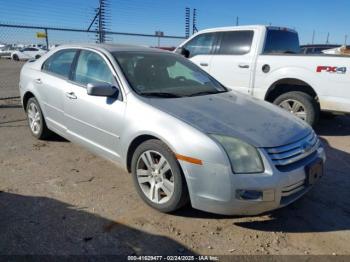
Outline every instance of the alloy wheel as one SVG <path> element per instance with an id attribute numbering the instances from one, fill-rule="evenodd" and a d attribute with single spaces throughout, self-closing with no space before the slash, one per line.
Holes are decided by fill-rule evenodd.
<path id="1" fill-rule="evenodd" d="M 296 100 L 292 99 L 282 101 L 279 105 L 280 107 L 293 114 L 299 118 L 305 121 L 306 121 L 307 115 L 307 113 L 303 104 Z"/>
<path id="2" fill-rule="evenodd" d="M 175 186 L 174 181 L 174 176 L 172 171 L 170 165 L 165 157 L 161 153 L 151 150 L 149 150 L 142 153 L 138 159 L 136 167 L 137 167 L 136 172 L 137 180 L 142 191 L 147 198 L 154 203 L 159 204 L 163 204 L 169 201 L 173 195 Z"/>
<path id="3" fill-rule="evenodd" d="M 41 129 L 42 120 L 41 119 L 41 115 L 37 105 L 35 103 L 31 103 L 28 108 L 28 112 L 27 110 L 29 125 L 30 127 L 32 132 L 36 135 L 38 135 Z"/>

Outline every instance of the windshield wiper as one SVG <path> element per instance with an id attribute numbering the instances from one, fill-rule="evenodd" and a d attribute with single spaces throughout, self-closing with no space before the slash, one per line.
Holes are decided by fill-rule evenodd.
<path id="1" fill-rule="evenodd" d="M 212 94 L 216 94 L 220 93 L 227 92 L 226 90 L 221 91 L 215 90 L 217 91 L 203 91 L 195 93 L 188 95 L 189 97 L 196 96 L 207 95 Z"/>
<path id="2" fill-rule="evenodd" d="M 168 98 L 175 98 L 182 97 L 173 93 L 163 92 L 140 92 L 139 94 L 143 96 L 157 97 Z"/>

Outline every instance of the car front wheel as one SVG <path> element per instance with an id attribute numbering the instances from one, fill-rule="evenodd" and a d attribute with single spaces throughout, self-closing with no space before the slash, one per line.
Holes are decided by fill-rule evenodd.
<path id="1" fill-rule="evenodd" d="M 162 142 L 158 140 L 152 139 L 143 143 L 136 149 L 132 159 L 132 165 L 131 167 L 135 186 L 142 199 L 149 205 L 162 212 L 172 212 L 184 206 L 188 201 L 188 193 L 186 183 L 180 167 L 173 152 Z"/>

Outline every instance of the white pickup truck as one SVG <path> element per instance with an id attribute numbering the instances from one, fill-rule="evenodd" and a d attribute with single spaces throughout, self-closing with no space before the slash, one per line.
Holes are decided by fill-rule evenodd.
<path id="1" fill-rule="evenodd" d="M 258 25 L 256 26 L 248 26 L 228 27 L 203 30 L 194 35 L 178 47 L 175 51 L 187 57 L 197 64 L 226 86 L 237 91 L 274 103 L 296 115 L 313 126 L 317 121 L 321 110 L 333 112 L 350 113 L 350 58 L 345 56 L 327 55 L 306 55 L 300 53 L 299 39 L 296 31 L 285 28 Z"/>

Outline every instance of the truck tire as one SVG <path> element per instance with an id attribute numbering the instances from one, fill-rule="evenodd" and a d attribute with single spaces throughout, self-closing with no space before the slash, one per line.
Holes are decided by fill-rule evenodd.
<path id="1" fill-rule="evenodd" d="M 319 118 L 320 112 L 319 104 L 309 95 L 303 92 L 295 91 L 291 91 L 293 92 L 288 92 L 281 95 L 276 98 L 273 103 L 286 110 L 308 123 L 309 125 L 314 126 L 317 122 Z"/>

